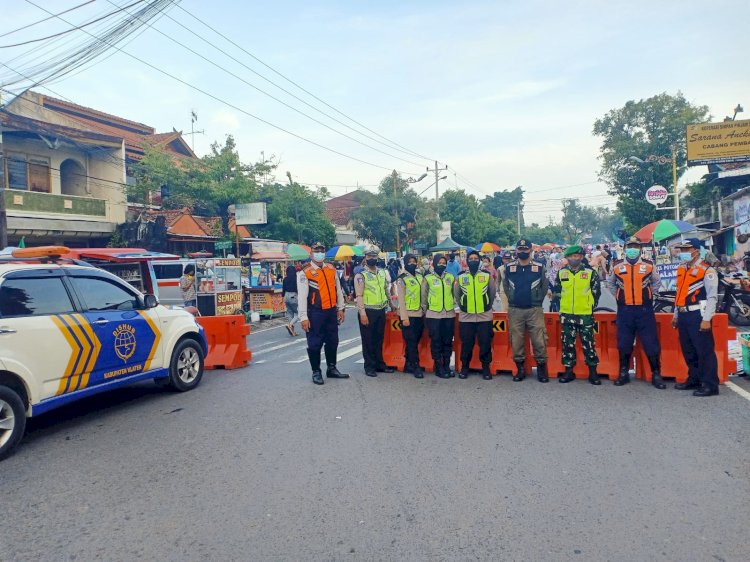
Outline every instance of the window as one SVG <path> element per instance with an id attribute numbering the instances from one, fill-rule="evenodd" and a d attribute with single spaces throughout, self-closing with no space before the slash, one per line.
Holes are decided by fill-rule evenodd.
<path id="1" fill-rule="evenodd" d="M 27 190 L 47 193 L 51 192 L 50 170 L 49 159 L 36 157 L 28 157 L 18 154 L 9 154 L 6 160 L 6 164 L 7 184 L 10 189 L 23 190 Z"/>
<path id="2" fill-rule="evenodd" d="M 0 317 L 51 315 L 56 314 L 73 312 L 74 308 L 61 278 L 57 277 L 41 278 L 8 279 L 0 287 Z"/>
<path id="3" fill-rule="evenodd" d="M 139 300 L 136 295 L 117 284 L 106 279 L 86 277 L 74 277 L 72 279 L 77 291 L 81 296 L 88 311 L 113 311 L 118 310 L 122 311 L 135 310 L 140 308 Z"/>
<path id="4" fill-rule="evenodd" d="M 178 279 L 182 276 L 183 272 L 183 268 L 182 264 L 176 263 L 177 264 L 159 265 L 153 265 L 155 275 L 157 279 Z"/>

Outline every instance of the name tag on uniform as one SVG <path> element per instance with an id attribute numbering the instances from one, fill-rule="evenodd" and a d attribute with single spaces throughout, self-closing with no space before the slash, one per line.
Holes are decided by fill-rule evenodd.
<path id="1" fill-rule="evenodd" d="M 647 266 L 645 265 L 641 265 L 639 268 L 639 273 L 644 274 L 647 272 Z"/>
<path id="2" fill-rule="evenodd" d="M 509 266 L 509 271 L 515 273 L 517 268 L 516 266 Z"/>
<path id="3" fill-rule="evenodd" d="M 534 264 L 531 268 L 531 271 L 536 273 L 537 272 L 539 271 L 539 267 L 535 265 Z"/>
<path id="4" fill-rule="evenodd" d="M 626 273 L 627 271 L 627 269 L 625 265 L 621 265 L 619 269 L 619 272 L 622 273 Z"/>

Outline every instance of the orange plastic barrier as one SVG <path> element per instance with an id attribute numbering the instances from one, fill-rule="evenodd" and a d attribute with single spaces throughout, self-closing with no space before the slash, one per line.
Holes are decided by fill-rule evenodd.
<path id="1" fill-rule="evenodd" d="M 388 312 L 386 315 L 386 324 L 385 328 L 382 352 L 384 361 L 386 365 L 393 367 L 402 372 L 405 365 L 405 342 L 403 338 L 402 328 L 400 320 L 396 312 Z"/>
<path id="2" fill-rule="evenodd" d="M 234 369 L 247 366 L 252 357 L 252 352 L 247 347 L 247 337 L 250 333 L 250 325 L 246 324 L 244 315 L 231 315 L 227 316 L 200 316 L 195 319 L 204 329 L 208 345 L 208 353 L 205 359 L 205 369 Z"/>
<path id="3" fill-rule="evenodd" d="M 678 330 L 671 326 L 673 315 L 669 313 L 657 313 L 657 333 L 661 346 L 661 356 L 662 376 L 666 378 L 674 378 L 676 383 L 684 383 L 688 376 L 688 369 L 680 347 Z M 736 339 L 736 329 L 728 325 L 728 316 L 724 314 L 715 314 L 712 323 L 718 366 L 718 376 L 721 384 L 727 381 L 730 374 L 736 371 L 736 363 L 728 357 L 727 341 Z M 644 350 L 639 341 L 637 341 L 634 353 L 636 360 L 636 377 L 651 382 L 652 373 Z"/>

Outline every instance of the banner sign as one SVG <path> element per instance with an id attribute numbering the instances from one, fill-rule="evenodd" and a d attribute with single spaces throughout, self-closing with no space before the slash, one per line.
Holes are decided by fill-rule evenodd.
<path id="1" fill-rule="evenodd" d="M 674 263 L 669 263 L 657 264 L 656 268 L 660 276 L 660 280 L 661 284 L 660 289 L 662 291 L 675 291 L 677 282 L 677 270 L 680 264 L 676 262 Z"/>
<path id="2" fill-rule="evenodd" d="M 741 162 L 750 162 L 750 120 L 741 120 L 739 121 L 727 121 L 719 123 L 708 123 L 687 125 L 687 154 L 688 166 Z"/>
<path id="3" fill-rule="evenodd" d="M 735 228 L 735 236 L 745 235 L 750 234 L 750 196 L 743 196 L 733 201 L 734 213 L 734 222 L 737 226 Z"/>

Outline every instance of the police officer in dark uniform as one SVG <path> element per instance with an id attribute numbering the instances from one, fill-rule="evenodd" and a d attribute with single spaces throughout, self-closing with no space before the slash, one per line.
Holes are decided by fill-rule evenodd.
<path id="1" fill-rule="evenodd" d="M 694 389 L 693 396 L 703 397 L 719 395 L 718 363 L 715 351 L 715 345 L 711 322 L 716 310 L 718 290 L 718 275 L 715 269 L 700 257 L 701 242 L 696 238 L 688 238 L 678 245 L 681 264 L 677 271 L 677 290 L 675 302 L 675 312 L 671 325 L 678 329 L 681 348 L 688 367 L 688 378 L 686 382 L 675 385 L 677 390 L 687 390 Z"/>
<path id="2" fill-rule="evenodd" d="M 641 257 L 642 242 L 633 235 L 626 242 L 623 260 L 615 262 L 607 281 L 607 287 L 617 300 L 617 345 L 619 354 L 620 368 L 618 377 L 614 382 L 614 386 L 621 386 L 630 382 L 629 372 L 635 337 L 638 336 L 645 351 L 652 371 L 652 385 L 659 389 L 667 388 L 661 376 L 660 354 L 661 350 L 657 334 L 657 325 L 652 301 L 653 295 L 659 291 L 660 285 L 659 273 L 652 262 Z"/>
<path id="3" fill-rule="evenodd" d="M 336 269 L 330 264 L 325 263 L 325 246 L 319 241 L 312 245 L 312 261 L 299 272 L 297 280 L 298 290 L 298 309 L 302 329 L 306 332 L 308 356 L 312 370 L 312 379 L 315 385 L 324 385 L 321 369 L 321 350 L 325 345 L 325 354 L 327 366 L 326 378 L 349 378 L 348 374 L 341 373 L 337 368 L 338 327 L 344 320 L 345 310 L 345 300 Z"/>

